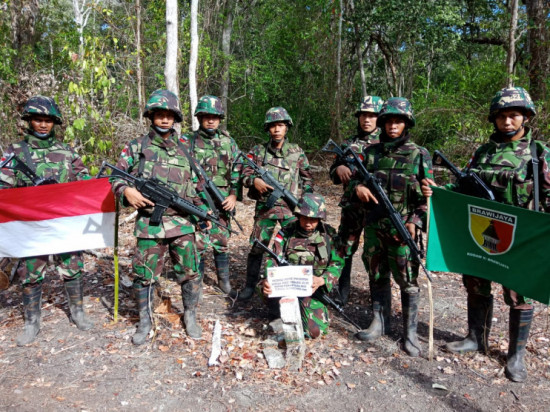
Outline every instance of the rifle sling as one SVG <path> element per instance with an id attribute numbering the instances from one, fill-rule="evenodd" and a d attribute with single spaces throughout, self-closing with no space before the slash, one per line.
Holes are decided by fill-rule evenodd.
<path id="1" fill-rule="evenodd" d="M 28 144 L 24 139 L 21 143 L 22 150 L 25 158 L 25 162 L 29 168 L 30 169 L 35 173 L 36 173 L 36 167 L 32 159 Z"/>
<path id="2" fill-rule="evenodd" d="M 535 138 L 530 141 L 530 148 L 532 159 L 532 163 L 534 187 L 534 210 L 539 212 L 539 177 L 538 168 L 539 160 L 537 155 L 536 144 Z"/>
<path id="3" fill-rule="evenodd" d="M 191 168 L 195 173 L 199 177 L 203 177 L 204 180 L 209 179 L 205 172 L 200 170 L 200 169 L 195 162 L 196 161 L 190 154 L 178 138 L 178 145 L 186 157 L 189 163 Z M 208 190 L 204 190 L 203 192 L 209 205 L 210 209 L 214 212 L 218 210 Z"/>

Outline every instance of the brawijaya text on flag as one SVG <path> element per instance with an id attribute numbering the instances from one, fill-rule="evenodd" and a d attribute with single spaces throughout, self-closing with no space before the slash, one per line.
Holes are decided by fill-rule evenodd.
<path id="1" fill-rule="evenodd" d="M 94 179 L 90 180 L 41 186 L 0 190 L 0 257 L 25 257 L 51 254 L 113 246 L 114 240 L 115 202 L 108 179 Z"/>
<path id="2" fill-rule="evenodd" d="M 550 238 L 550 215 L 464 195 L 440 188 L 434 188 L 433 195 L 430 199 L 430 213 L 427 255 L 427 266 L 428 270 L 462 273 L 487 279 L 501 284 L 521 294 L 546 304 L 550 303 L 550 268 L 548 261 Z"/>

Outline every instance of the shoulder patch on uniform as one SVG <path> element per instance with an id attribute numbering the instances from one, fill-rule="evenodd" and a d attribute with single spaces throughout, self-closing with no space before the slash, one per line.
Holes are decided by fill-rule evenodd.
<path id="1" fill-rule="evenodd" d="M 284 232 L 281 230 L 280 230 L 275 237 L 275 239 L 274 239 L 276 242 L 281 243 L 283 240 L 284 236 Z"/>
<path id="2" fill-rule="evenodd" d="M 179 138 L 180 141 L 183 142 L 187 142 L 188 140 L 188 136 L 184 135 L 181 135 Z"/>

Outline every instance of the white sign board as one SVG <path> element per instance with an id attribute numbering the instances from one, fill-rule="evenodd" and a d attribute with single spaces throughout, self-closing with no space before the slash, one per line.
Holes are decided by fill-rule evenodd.
<path id="1" fill-rule="evenodd" d="M 267 269 L 267 279 L 271 287 L 272 292 L 268 297 L 304 297 L 311 296 L 312 292 L 312 288 L 313 270 L 312 266 L 283 266 L 281 267 L 273 267 Z"/>

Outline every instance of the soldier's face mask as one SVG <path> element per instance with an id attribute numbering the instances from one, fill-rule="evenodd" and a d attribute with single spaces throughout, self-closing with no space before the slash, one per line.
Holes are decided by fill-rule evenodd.
<path id="1" fill-rule="evenodd" d="M 506 109 L 498 112 L 494 119 L 494 125 L 497 133 L 503 137 L 508 138 L 512 138 L 522 130 L 527 119 L 524 113 L 519 110 L 511 109 Z"/>
<path id="2" fill-rule="evenodd" d="M 172 128 L 175 121 L 175 117 L 174 113 L 168 110 L 154 110 L 152 120 L 153 125 L 157 131 L 162 134 L 168 133 Z"/>
<path id="3" fill-rule="evenodd" d="M 54 126 L 54 119 L 49 116 L 33 116 L 29 123 L 31 134 L 40 139 L 46 139 L 50 136 Z"/>
<path id="4" fill-rule="evenodd" d="M 403 133 L 406 127 L 406 121 L 404 117 L 398 116 L 391 116 L 387 118 L 384 124 L 384 129 L 387 136 L 393 139 L 399 138 Z"/>
<path id="5" fill-rule="evenodd" d="M 377 125 L 376 126 L 377 120 L 377 114 L 368 112 L 364 112 L 359 115 L 358 120 L 359 127 L 366 133 L 371 133 L 376 129 Z"/>
<path id="6" fill-rule="evenodd" d="M 319 218 L 314 218 L 301 215 L 298 216 L 300 226 L 303 231 L 307 233 L 311 233 L 316 230 L 320 220 Z"/>
<path id="7" fill-rule="evenodd" d="M 268 130 L 269 133 L 272 141 L 276 143 L 279 143 L 283 141 L 285 137 L 288 130 L 288 126 L 283 122 L 276 122 L 270 124 Z"/>
<path id="8" fill-rule="evenodd" d="M 221 121 L 220 117 L 212 114 L 203 114 L 205 115 L 200 115 L 199 119 L 200 127 L 208 133 L 211 134 L 215 132 L 218 128 L 221 122 Z"/>

